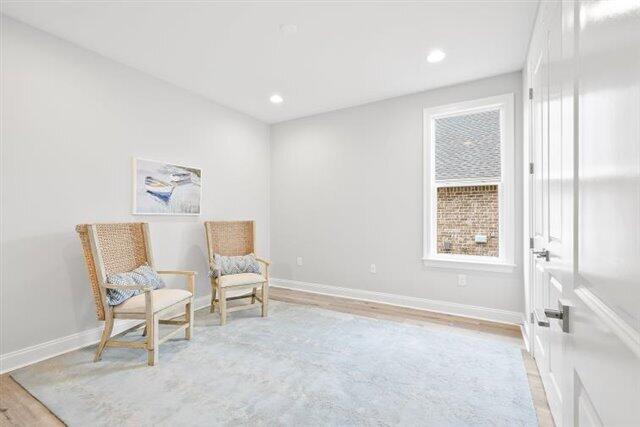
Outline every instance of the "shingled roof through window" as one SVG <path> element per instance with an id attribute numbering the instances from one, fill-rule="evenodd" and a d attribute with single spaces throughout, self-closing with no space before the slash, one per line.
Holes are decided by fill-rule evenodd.
<path id="1" fill-rule="evenodd" d="M 435 119 L 435 157 L 436 181 L 469 180 L 490 179 L 500 180 L 501 174 L 500 141 L 500 110 L 494 110 Z"/>

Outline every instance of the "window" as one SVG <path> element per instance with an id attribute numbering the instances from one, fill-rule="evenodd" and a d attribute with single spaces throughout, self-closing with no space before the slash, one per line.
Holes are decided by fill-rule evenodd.
<path id="1" fill-rule="evenodd" d="M 513 166 L 514 160 L 514 103 L 512 94 L 499 96 L 428 109 L 424 113 L 424 260 L 428 266 L 482 269 L 496 271 L 509 271 L 513 270 L 514 254 Z"/>

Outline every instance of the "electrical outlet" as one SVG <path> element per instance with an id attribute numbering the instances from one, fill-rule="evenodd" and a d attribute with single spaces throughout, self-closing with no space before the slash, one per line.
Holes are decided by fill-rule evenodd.
<path id="1" fill-rule="evenodd" d="M 302 257 L 297 257 L 296 262 L 298 266 L 302 266 L 303 265 L 303 261 Z"/>
<path id="2" fill-rule="evenodd" d="M 480 234 L 476 234 L 478 235 L 475 235 L 475 243 L 480 244 L 486 244 L 488 240 L 487 235 Z"/>
<path id="3" fill-rule="evenodd" d="M 371 264 L 370 267 L 370 271 L 372 274 L 376 274 L 376 266 L 375 264 Z"/>
<path id="4" fill-rule="evenodd" d="M 467 276 L 463 274 L 459 274 L 458 277 L 458 286 L 461 287 L 466 287 L 467 283 Z"/>

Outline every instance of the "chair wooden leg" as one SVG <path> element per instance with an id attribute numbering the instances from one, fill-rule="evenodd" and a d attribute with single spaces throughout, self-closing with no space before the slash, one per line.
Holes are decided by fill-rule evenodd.
<path id="1" fill-rule="evenodd" d="M 268 282 L 266 282 L 262 284 L 262 317 L 267 317 L 268 313 L 268 301 L 269 297 L 268 294 L 269 290 L 269 286 Z"/>
<path id="2" fill-rule="evenodd" d="M 251 303 L 251 304 L 255 304 L 256 300 L 256 295 L 257 289 L 258 288 L 254 287 L 252 292 Z"/>
<path id="3" fill-rule="evenodd" d="M 113 329 L 114 321 L 113 316 L 109 313 L 105 313 L 105 322 L 104 329 L 102 333 L 101 338 L 95 353 L 94 362 L 96 362 L 100 360 L 103 352 L 108 341 L 111 335 Z"/>
<path id="4" fill-rule="evenodd" d="M 216 300 L 216 296 L 217 290 L 215 285 L 212 285 L 211 306 L 210 304 L 210 313 L 215 313 Z"/>
<path id="5" fill-rule="evenodd" d="M 185 319 L 189 325 L 185 330 L 185 339 L 190 340 L 193 334 L 194 314 L 194 309 L 193 298 L 191 298 L 189 303 L 185 306 Z"/>
<path id="6" fill-rule="evenodd" d="M 221 288 L 219 291 L 219 298 L 220 320 L 220 325 L 224 325 L 226 324 L 227 312 L 226 289 L 222 288 Z"/>
<path id="7" fill-rule="evenodd" d="M 148 365 L 153 366 L 158 363 L 158 339 L 159 319 L 157 315 L 152 313 L 147 313 L 147 328 L 148 334 L 147 339 Z"/>

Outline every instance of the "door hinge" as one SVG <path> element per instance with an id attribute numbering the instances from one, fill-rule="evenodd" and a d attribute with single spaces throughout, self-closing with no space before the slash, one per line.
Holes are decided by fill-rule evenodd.
<path id="1" fill-rule="evenodd" d="M 534 312 L 532 312 L 534 311 L 530 312 L 530 320 L 529 318 L 530 323 L 534 323 L 535 319 L 534 316 Z"/>
<path id="2" fill-rule="evenodd" d="M 533 175 L 534 173 L 534 164 L 535 163 L 531 162 L 529 164 L 529 174 Z"/>
<path id="3" fill-rule="evenodd" d="M 528 99 L 531 100 L 533 99 L 533 88 L 529 88 L 528 95 Z"/>
<path id="4" fill-rule="evenodd" d="M 529 239 L 529 248 L 532 249 L 534 248 L 534 239 L 535 238 L 531 237 Z"/>

